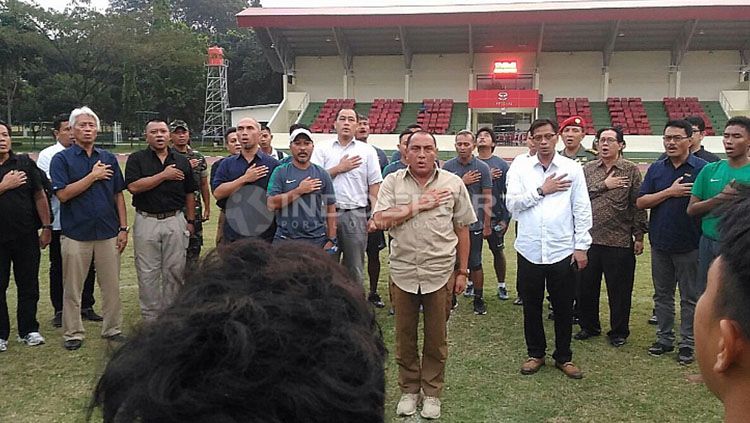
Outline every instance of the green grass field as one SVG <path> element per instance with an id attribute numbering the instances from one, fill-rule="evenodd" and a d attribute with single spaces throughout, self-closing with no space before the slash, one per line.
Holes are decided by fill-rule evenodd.
<path id="1" fill-rule="evenodd" d="M 654 327 L 646 324 L 652 308 L 649 256 L 648 251 L 638 259 L 631 325 L 631 336 L 625 346 L 619 349 L 609 346 L 604 336 L 585 341 L 573 341 L 574 361 L 585 371 L 585 379 L 577 381 L 568 379 L 550 364 L 534 376 L 521 376 L 518 370 L 526 356 L 522 327 L 522 309 L 509 301 L 501 302 L 494 295 L 495 277 L 487 276 L 488 315 L 473 316 L 469 300 L 459 298 L 460 305 L 449 321 L 449 354 L 441 422 L 718 422 L 722 416 L 721 405 L 703 385 L 690 382 L 686 378 L 698 372 L 697 363 L 686 367 L 677 365 L 675 352 L 655 359 L 645 352 L 654 339 Z M 99 338 L 100 324 L 86 322 L 87 338 L 82 349 L 70 352 L 62 348 L 62 331 L 51 326 L 52 309 L 48 296 L 47 255 L 45 250 L 40 271 L 40 297 L 38 317 L 48 344 L 38 347 L 27 347 L 17 343 L 15 318 L 16 290 L 12 282 L 7 294 L 11 319 L 11 339 L 8 351 L 0 354 L 0 423 L 48 422 L 81 422 L 94 385 L 106 362 L 108 352 L 106 344 Z M 126 335 L 140 322 L 131 237 L 128 247 L 122 256 L 121 289 Z M 393 356 L 394 346 L 393 320 L 384 309 L 377 312 L 389 352 L 386 374 L 387 386 L 386 421 L 419 421 L 418 417 L 403 420 L 394 415 L 399 393 Z M 513 233 L 507 236 L 508 278 L 511 295 L 515 296 L 515 254 L 512 247 Z M 216 210 L 205 227 L 205 246 L 214 246 Z M 602 321 L 604 331 L 608 330 L 606 294 L 602 294 Z M 385 265 L 380 277 L 381 294 L 385 294 L 388 269 Z M 554 345 L 554 334 L 550 320 L 546 325 L 548 345 Z M 487 274 L 491 268 L 491 255 L 485 247 L 484 261 Z M 380 260 L 387 264 L 387 256 L 384 250 Z M 129 208 L 129 217 L 132 223 L 133 209 Z M 100 311 L 100 302 L 94 307 Z"/>

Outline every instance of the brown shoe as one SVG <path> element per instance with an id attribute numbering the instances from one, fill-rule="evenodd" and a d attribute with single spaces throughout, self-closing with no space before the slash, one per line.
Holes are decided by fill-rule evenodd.
<path id="1" fill-rule="evenodd" d="M 544 358 L 539 358 L 529 357 L 524 363 L 521 368 L 520 372 L 524 375 L 531 375 L 539 371 L 542 366 L 544 366 L 545 362 Z"/>
<path id="2" fill-rule="evenodd" d="M 567 362 L 563 363 L 555 362 L 555 367 L 561 370 L 564 374 L 570 378 L 575 379 L 582 379 L 583 375 L 582 371 L 572 362 Z"/>

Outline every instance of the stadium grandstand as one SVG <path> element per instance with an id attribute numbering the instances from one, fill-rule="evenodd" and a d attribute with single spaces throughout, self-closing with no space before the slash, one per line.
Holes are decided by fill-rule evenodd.
<path id="1" fill-rule="evenodd" d="M 319 137 L 330 137 L 335 113 L 345 105 L 370 118 L 372 130 L 371 142 L 385 149 L 395 149 L 395 134 L 416 121 L 437 135 L 441 149 L 452 149 L 452 135 L 460 130 L 491 126 L 505 146 L 522 144 L 531 121 L 538 116 L 561 120 L 578 113 L 587 120 L 588 143 L 597 129 L 609 125 L 622 126 L 628 138 L 628 150 L 654 154 L 662 150 L 660 136 L 667 119 L 692 115 L 704 116 L 709 136 L 720 132 L 729 116 L 750 114 L 750 5 L 745 1 L 565 1 L 540 2 L 517 0 L 499 0 L 492 4 L 473 5 L 310 8 L 248 8 L 237 15 L 239 26 L 254 28 L 270 65 L 284 76 L 284 100 L 278 105 L 232 108 L 232 122 L 249 115 L 267 122 L 274 132 L 284 133 L 291 123 L 308 124 Z M 722 153 L 720 136 L 707 137 L 703 144 L 711 151 Z M 277 147 L 285 148 L 285 137 L 274 137 Z"/>

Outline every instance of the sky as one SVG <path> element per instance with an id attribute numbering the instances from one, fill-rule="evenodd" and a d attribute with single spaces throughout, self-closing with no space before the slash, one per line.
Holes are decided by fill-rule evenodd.
<path id="1" fill-rule="evenodd" d="M 421 0 L 380 0 L 376 3 L 380 6 L 399 5 L 425 5 L 427 4 L 440 5 L 461 3 L 464 4 L 477 4 L 498 3 L 507 2 L 507 0 L 431 0 L 427 1 Z M 297 7 L 301 4 L 299 0 L 262 0 L 261 3 L 266 7 Z M 342 7 L 342 0 L 308 0 L 304 3 L 306 7 Z M 70 0 L 35 0 L 45 8 L 50 7 L 60 10 L 64 9 Z M 373 6 L 372 0 L 347 0 L 346 6 Z M 108 0 L 91 0 L 92 5 L 99 9 L 105 9 L 108 5 Z"/>

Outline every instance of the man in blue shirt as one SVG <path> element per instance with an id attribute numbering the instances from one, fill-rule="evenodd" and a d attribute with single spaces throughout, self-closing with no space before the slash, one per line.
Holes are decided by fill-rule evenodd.
<path id="1" fill-rule="evenodd" d="M 504 253 L 504 237 L 508 227 L 510 216 L 505 203 L 506 189 L 506 175 L 510 165 L 501 158 L 493 154 L 496 143 L 496 136 L 490 127 L 483 127 L 478 130 L 476 134 L 478 158 L 490 167 L 492 182 L 492 205 L 491 222 L 492 234 L 486 239 L 493 256 L 493 264 L 498 284 L 497 296 L 501 300 L 509 299 L 505 281 L 506 271 L 506 261 Z"/>
<path id="2" fill-rule="evenodd" d="M 82 285 L 88 272 L 93 257 L 97 280 L 101 288 L 103 320 L 102 337 L 112 341 L 123 342 L 124 338 L 121 333 L 122 316 L 119 289 L 120 255 L 127 244 L 128 236 L 127 218 L 123 193 L 125 184 L 116 156 L 94 146 L 100 125 L 97 115 L 86 106 L 72 111 L 69 120 L 76 141 L 74 145 L 56 154 L 51 163 L 52 188 L 61 203 L 63 278 L 63 317 L 64 347 L 70 351 L 81 347 L 85 333 L 80 314 Z"/>
<path id="3" fill-rule="evenodd" d="M 239 154 L 223 159 L 211 183 L 214 196 L 218 202 L 225 200 L 245 185 L 254 185 L 267 192 L 270 175 L 279 164 L 277 160 L 259 151 L 260 125 L 253 118 L 246 118 L 239 121 L 236 127 L 241 147 Z M 222 242 L 232 242 L 244 237 L 233 228 L 230 221 L 223 224 L 223 233 Z M 275 225 L 273 224 L 258 237 L 271 243 L 275 233 Z M 254 208 L 262 205 L 254 204 Z"/>
<path id="4" fill-rule="evenodd" d="M 399 134 L 398 152 L 400 153 L 399 160 L 391 162 L 384 168 L 383 173 L 383 178 L 390 174 L 402 169 L 406 169 L 408 166 L 406 162 L 406 154 L 407 142 L 408 138 L 413 132 L 412 130 L 406 129 Z"/>
<path id="5" fill-rule="evenodd" d="M 678 360 L 680 364 L 690 364 L 693 360 L 694 343 L 693 332 L 693 316 L 699 293 L 696 286 L 700 232 L 697 221 L 686 213 L 693 183 L 698 174 L 707 162 L 690 153 L 692 127 L 689 122 L 682 120 L 671 120 L 666 125 L 663 137 L 667 158 L 653 163 L 645 175 L 636 204 L 639 209 L 651 209 L 649 231 L 649 237 L 652 248 L 651 260 L 655 307 L 657 322 L 657 340 L 648 350 L 649 354 L 659 356 L 674 350 L 674 302 L 675 288 L 679 284 L 681 318 Z"/>
<path id="6" fill-rule="evenodd" d="M 467 285 L 467 292 L 464 296 L 471 296 L 472 289 L 474 298 L 473 304 L 474 313 L 478 315 L 486 315 L 486 308 L 483 298 L 483 289 L 484 281 L 482 265 L 482 257 L 483 239 L 488 237 L 492 234 L 491 221 L 491 211 L 493 183 L 489 166 L 472 155 L 477 144 L 472 131 L 464 130 L 458 133 L 455 138 L 455 146 L 458 156 L 447 161 L 443 169 L 461 177 L 469 192 L 478 221 L 469 226 L 470 236 L 470 245 L 469 266 L 471 285 Z"/>
<path id="7" fill-rule="evenodd" d="M 311 133 L 306 129 L 301 128 L 294 131 L 290 136 L 290 150 L 293 158 L 291 162 L 282 164 L 275 169 L 271 176 L 268 188 L 267 206 L 276 212 L 277 227 L 274 242 L 286 240 L 299 240 L 306 241 L 325 249 L 330 250 L 336 246 L 336 200 L 332 181 L 326 170 L 309 161 L 314 147 Z"/>

